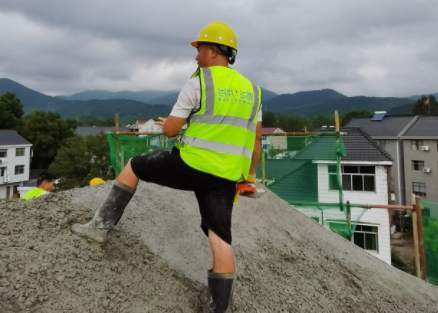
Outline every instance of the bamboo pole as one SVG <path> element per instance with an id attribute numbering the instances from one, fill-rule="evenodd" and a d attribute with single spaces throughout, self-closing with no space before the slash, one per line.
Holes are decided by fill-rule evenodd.
<path id="1" fill-rule="evenodd" d="M 120 131 L 120 118 L 118 113 L 115 113 L 115 120 L 114 118 L 115 125 L 115 129 L 116 131 Z"/>
<path id="2" fill-rule="evenodd" d="M 418 219 L 417 215 L 418 209 L 414 204 L 414 208 L 412 214 L 413 237 L 414 243 L 414 253 L 415 261 L 416 275 L 419 279 L 420 278 L 422 277 L 421 270 L 421 262 L 420 255 L 419 240 L 418 233 L 419 235 L 418 228 Z M 412 195 L 412 203 L 416 203 L 416 199 L 415 195 Z"/>
<path id="3" fill-rule="evenodd" d="M 415 211 L 417 218 L 416 217 L 418 236 L 418 247 L 419 251 L 418 252 L 419 256 L 420 268 L 420 278 L 424 280 L 426 280 L 426 263 L 424 247 L 423 227 L 422 218 L 422 213 L 421 200 L 419 196 L 415 196 L 415 201 L 414 203 Z"/>

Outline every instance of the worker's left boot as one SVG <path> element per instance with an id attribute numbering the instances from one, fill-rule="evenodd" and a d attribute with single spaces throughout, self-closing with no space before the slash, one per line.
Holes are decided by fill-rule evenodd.
<path id="1" fill-rule="evenodd" d="M 233 285 L 234 281 L 235 273 L 216 273 L 209 269 L 208 274 L 208 286 L 210 293 L 211 297 L 210 308 L 210 313 L 232 313 L 232 303 L 233 291 L 234 287 Z"/>
<path id="2" fill-rule="evenodd" d="M 114 185 L 105 201 L 99 209 L 95 213 L 93 218 L 88 223 L 82 224 L 72 224 L 72 232 L 79 236 L 87 238 L 97 242 L 102 243 L 106 241 L 108 231 L 116 225 L 120 219 L 123 213 L 125 208 L 134 194 L 135 190 L 117 181 L 115 181 Z"/>

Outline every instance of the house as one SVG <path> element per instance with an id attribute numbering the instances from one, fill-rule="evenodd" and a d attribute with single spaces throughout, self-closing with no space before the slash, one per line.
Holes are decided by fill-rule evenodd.
<path id="1" fill-rule="evenodd" d="M 287 139 L 286 132 L 284 131 L 280 128 L 262 128 L 262 146 L 264 150 L 264 151 L 277 150 L 286 150 L 287 148 Z"/>
<path id="2" fill-rule="evenodd" d="M 161 126 L 157 124 L 158 119 L 150 119 L 141 124 L 139 124 L 139 128 L 138 131 L 141 132 L 152 134 L 162 134 L 163 131 Z"/>
<path id="3" fill-rule="evenodd" d="M 352 119 L 348 125 L 350 127 L 359 127 L 371 136 L 383 149 L 389 153 L 394 161 L 394 164 L 390 172 L 390 187 L 392 195 L 391 200 L 398 203 L 411 203 L 411 194 L 413 193 L 431 201 L 438 201 L 438 161 L 438 116 L 392 116 L 388 115 L 383 112 L 378 112 L 371 118 L 360 118 Z"/>
<path id="4" fill-rule="evenodd" d="M 29 180 L 30 170 L 31 151 L 32 145 L 14 130 L 0 130 L 0 199 L 10 199 L 18 196 L 18 188 Z"/>
<path id="5" fill-rule="evenodd" d="M 343 148 L 346 152 L 340 163 L 341 169 L 343 196 L 343 203 L 349 202 L 352 204 L 351 211 L 351 221 L 353 228 L 351 241 L 391 265 L 390 226 L 388 210 L 374 208 L 370 209 L 364 209 L 354 206 L 354 204 L 388 204 L 388 172 L 393 162 L 389 154 L 379 147 L 368 135 L 358 128 L 344 128 L 342 132 Z M 340 194 L 337 179 L 336 151 L 337 147 L 336 137 L 330 134 L 322 135 L 309 140 L 292 158 L 278 159 L 267 159 L 266 170 L 270 180 L 269 188 L 296 208 L 316 221 L 337 232 L 342 232 L 346 226 L 346 212 L 340 210 Z"/>
<path id="6" fill-rule="evenodd" d="M 142 119 L 138 119 L 132 124 L 127 125 L 126 127 L 130 130 L 136 132 L 143 132 L 153 134 L 161 134 L 162 132 L 162 127 L 156 124 L 157 120 L 158 122 L 158 117 L 157 119 L 151 118 L 152 119 L 144 118 Z"/>

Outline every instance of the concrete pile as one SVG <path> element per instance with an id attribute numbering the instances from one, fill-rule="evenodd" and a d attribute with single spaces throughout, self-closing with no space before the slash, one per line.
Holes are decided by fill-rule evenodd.
<path id="1" fill-rule="evenodd" d="M 192 192 L 177 191 L 152 184 L 141 183 L 124 216 L 106 244 L 100 245 L 74 236 L 69 229 L 73 222 L 86 222 L 105 198 L 111 187 L 111 182 L 102 186 L 76 189 L 51 195 L 25 204 L 17 201 L 0 202 L 0 313 L 34 312 L 49 313 L 78 312 L 127 312 L 131 313 L 150 312 L 204 312 L 206 299 L 206 272 L 210 265 L 209 249 L 204 236 L 199 227 L 200 221 L 195 197 Z M 241 198 L 233 211 L 233 243 L 237 258 L 238 274 L 234 304 L 235 312 L 430 312 L 438 312 L 438 288 L 391 267 L 335 234 L 315 223 L 268 191 L 264 196 L 257 200 Z"/>

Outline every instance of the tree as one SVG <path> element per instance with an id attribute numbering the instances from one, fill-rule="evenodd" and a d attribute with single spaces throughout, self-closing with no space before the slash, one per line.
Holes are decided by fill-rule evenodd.
<path id="1" fill-rule="evenodd" d="M 262 119 L 262 123 L 263 127 L 274 127 L 276 123 L 276 118 L 275 113 L 271 112 L 263 112 Z"/>
<path id="2" fill-rule="evenodd" d="M 23 124 L 20 132 L 27 140 L 33 144 L 33 151 L 32 168 L 47 168 L 54 159 L 60 146 L 61 146 L 66 139 L 74 135 L 74 131 L 76 127 L 76 122 L 71 120 L 63 120 L 58 113 L 50 112 L 40 112 L 36 111 L 24 116 L 23 120 Z"/>
<path id="3" fill-rule="evenodd" d="M 104 179 L 112 179 L 114 175 L 109 162 L 109 152 L 107 143 L 104 135 L 96 136 L 75 136 L 68 138 L 59 150 L 54 161 L 49 167 L 49 171 L 61 178 L 60 189 L 65 189 L 87 185 L 89 180 L 94 177 L 100 177 Z"/>
<path id="4" fill-rule="evenodd" d="M 353 118 L 369 118 L 372 116 L 372 112 L 368 111 L 370 110 L 362 109 L 357 109 L 346 113 L 342 118 L 341 123 L 342 126 L 346 126 Z"/>
<path id="5" fill-rule="evenodd" d="M 413 109 L 413 113 L 417 115 L 437 115 L 438 113 L 438 104 L 436 99 L 433 95 L 431 96 L 423 96 L 419 99 L 417 101 Z"/>
<path id="6" fill-rule="evenodd" d="M 16 129 L 20 128 L 21 124 L 21 118 L 24 114 L 22 105 L 20 100 L 12 93 L 8 92 L 0 96 L 0 129 Z"/>

